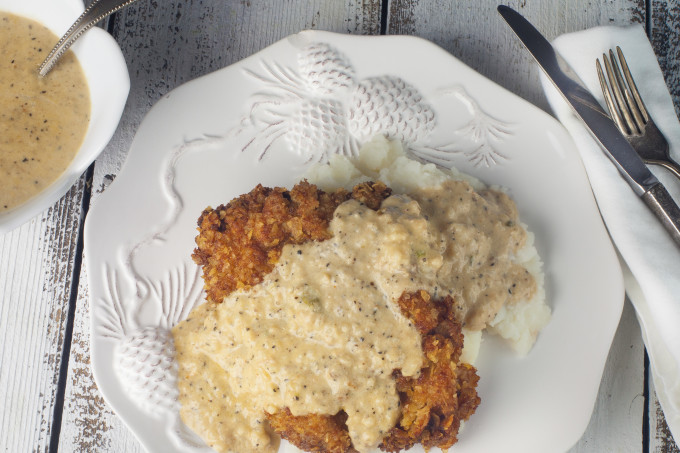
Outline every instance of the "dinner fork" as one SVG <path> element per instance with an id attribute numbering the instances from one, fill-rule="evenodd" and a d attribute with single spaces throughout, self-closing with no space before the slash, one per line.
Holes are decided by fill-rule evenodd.
<path id="1" fill-rule="evenodd" d="M 671 171 L 676 177 L 680 178 L 680 165 L 670 157 L 668 143 L 651 118 L 639 93 L 621 49 L 617 46 L 617 51 L 620 68 L 613 50 L 609 49 L 609 57 L 603 53 L 603 59 L 609 84 L 605 78 L 599 59 L 595 62 L 605 101 L 612 117 L 619 129 L 646 164 L 660 165 Z"/>

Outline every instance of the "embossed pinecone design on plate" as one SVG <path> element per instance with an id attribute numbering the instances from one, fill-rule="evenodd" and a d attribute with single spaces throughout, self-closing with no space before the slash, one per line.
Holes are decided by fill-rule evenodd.
<path id="1" fill-rule="evenodd" d="M 258 72 L 247 70 L 247 74 L 263 83 L 266 89 L 254 94 L 248 116 L 244 117 L 234 134 L 238 134 L 250 127 L 256 128 L 253 138 L 243 147 L 243 151 L 253 148 L 260 149 L 259 158 L 265 157 L 273 143 L 283 137 L 290 149 L 308 157 L 309 161 L 326 162 L 332 153 L 355 157 L 361 143 L 379 134 L 411 144 L 424 141 L 435 126 L 435 115 L 433 110 L 424 100 L 417 89 L 399 77 L 386 75 L 359 80 L 352 66 L 344 55 L 326 43 L 314 43 L 303 48 L 298 54 L 296 70 L 273 63 L 262 62 L 263 71 Z"/>
<path id="2" fill-rule="evenodd" d="M 346 57 L 326 43 L 313 43 L 302 50 L 298 55 L 298 64 L 300 73 L 302 77 L 307 83 L 311 91 L 324 96 L 343 96 L 345 92 L 355 85 L 355 73 L 353 68 L 349 63 Z"/>
<path id="3" fill-rule="evenodd" d="M 316 42 L 304 47 L 297 54 L 297 68 L 286 67 L 275 61 L 260 60 L 260 70 L 244 69 L 245 74 L 260 83 L 261 89 L 251 95 L 247 113 L 224 135 L 205 134 L 199 138 L 187 141 L 175 150 L 176 157 L 190 150 L 216 144 L 231 147 L 233 137 L 242 136 L 247 140 L 241 145 L 241 152 L 256 150 L 258 160 L 263 160 L 281 138 L 286 142 L 289 150 L 307 158 L 307 162 L 327 162 L 334 153 L 354 157 L 363 143 L 377 135 L 400 141 L 413 156 L 445 166 L 452 166 L 460 156 L 477 166 L 493 166 L 508 159 L 495 145 L 511 133 L 511 125 L 487 115 L 463 87 L 450 87 L 439 91 L 441 97 L 463 103 L 470 116 L 467 124 L 451 133 L 447 142 L 438 144 L 429 143 L 438 122 L 436 113 L 417 88 L 401 77 L 387 74 L 360 79 L 347 57 L 329 44 Z"/>
<path id="4" fill-rule="evenodd" d="M 173 337 L 168 330 L 154 327 L 146 327 L 133 332 L 116 346 L 114 360 L 116 364 L 115 368 L 121 380 L 125 382 L 125 388 L 129 393 L 129 397 L 133 400 L 146 412 L 151 414 L 166 411 L 179 411 L 177 380 L 177 365 L 174 359 L 175 354 Z"/>
<path id="5" fill-rule="evenodd" d="M 332 99 L 304 99 L 293 112 L 290 119 L 290 127 L 285 137 L 292 149 L 307 150 L 319 150 L 314 153 L 320 156 L 317 160 L 327 161 L 330 155 L 335 153 L 346 154 L 353 154 L 347 151 L 346 136 L 347 124 L 343 109 L 343 105 L 339 102 Z"/>
<path id="6" fill-rule="evenodd" d="M 361 141 L 365 141 L 377 135 L 383 135 L 389 138 L 396 139 L 408 144 L 424 141 L 435 127 L 435 115 L 433 109 L 425 102 L 417 89 L 398 77 L 385 76 L 365 79 L 356 86 L 352 92 L 349 104 L 349 131 Z"/>

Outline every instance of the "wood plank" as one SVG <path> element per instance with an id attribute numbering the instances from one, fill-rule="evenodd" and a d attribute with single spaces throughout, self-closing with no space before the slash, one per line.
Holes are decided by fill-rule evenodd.
<path id="1" fill-rule="evenodd" d="M 119 129 L 94 167 L 92 202 L 96 203 L 98 197 L 115 178 L 122 166 L 132 139 L 144 115 L 159 98 L 178 85 L 237 61 L 288 35 L 304 29 L 317 29 L 358 34 L 378 34 L 380 29 L 380 0 L 346 1 L 329 0 L 273 2 L 266 0 L 253 0 L 246 2 L 219 2 L 195 0 L 169 0 L 162 2 L 140 2 L 116 15 L 113 31 L 126 57 L 131 77 L 131 92 Z M 141 448 L 132 434 L 104 402 L 93 381 L 89 366 L 89 314 L 85 268 L 83 268 L 76 308 L 72 348 L 59 448 L 60 452 L 111 451 L 140 452 Z"/>
<path id="2" fill-rule="evenodd" d="M 649 0 L 651 5 L 650 36 L 659 63 L 664 74 L 676 108 L 676 113 L 680 115 L 680 0 Z"/>
<path id="3" fill-rule="evenodd" d="M 680 114 L 680 0 L 649 0 L 650 4 L 650 38 L 660 66 L 665 76 L 666 82 L 674 102 L 676 114 Z M 678 446 L 667 426 L 663 412 L 658 402 L 651 377 L 649 381 L 649 437 L 650 451 L 657 453 L 675 453 L 679 451 Z M 672 149 L 675 158 L 680 160 L 680 149 Z"/>
<path id="4" fill-rule="evenodd" d="M 77 240 L 80 231 L 81 203 L 86 183 L 82 176 L 64 197 L 48 209 L 25 224 L 0 237 L 0 345 L 0 408 L 0 450 L 9 452 L 28 451 L 46 451 L 49 445 L 64 343 L 64 332 L 69 311 Z"/>

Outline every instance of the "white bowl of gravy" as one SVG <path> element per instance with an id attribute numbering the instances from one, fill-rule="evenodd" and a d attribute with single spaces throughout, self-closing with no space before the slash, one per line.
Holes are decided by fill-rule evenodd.
<path id="1" fill-rule="evenodd" d="M 51 49 L 84 9 L 81 0 L 0 0 L 0 96 L 0 235 L 24 223 L 50 206 L 63 196 L 106 146 L 117 128 L 129 92 L 130 82 L 126 64 L 121 51 L 114 39 L 102 29 L 94 28 L 83 35 L 44 78 L 39 77 L 38 68 Z"/>

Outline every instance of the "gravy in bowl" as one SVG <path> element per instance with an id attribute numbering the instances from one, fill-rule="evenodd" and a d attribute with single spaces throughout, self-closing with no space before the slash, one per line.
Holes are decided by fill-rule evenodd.
<path id="1" fill-rule="evenodd" d="M 39 77 L 37 68 L 59 38 L 41 23 L 12 14 L 0 12 L 0 107 L 0 212 L 6 212 L 22 204 L 43 190 L 61 175 L 73 159 L 81 145 L 89 125 L 91 108 L 89 88 L 83 71 L 74 54 L 69 50 L 45 78 Z"/>

